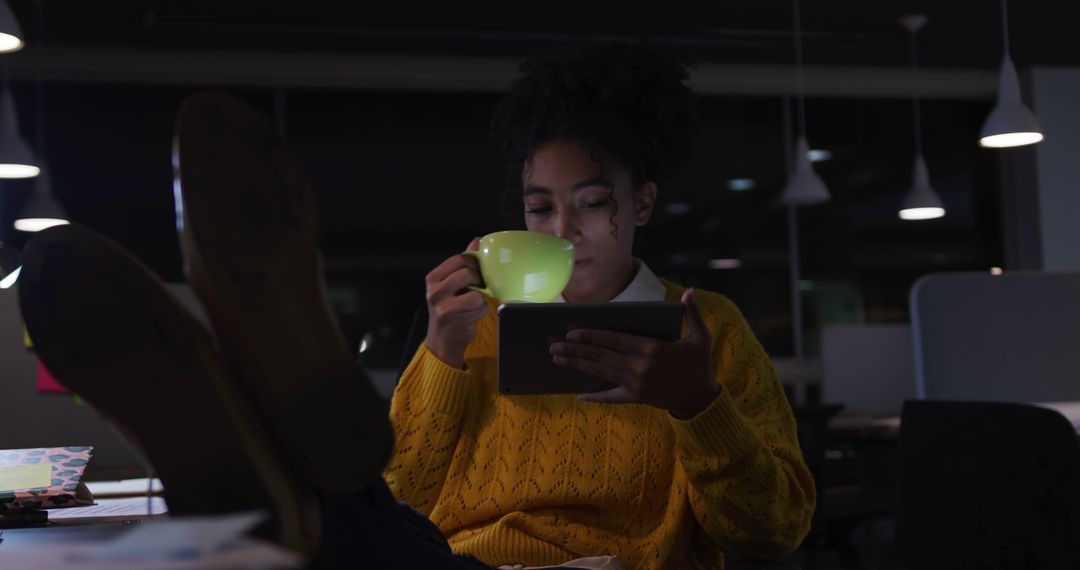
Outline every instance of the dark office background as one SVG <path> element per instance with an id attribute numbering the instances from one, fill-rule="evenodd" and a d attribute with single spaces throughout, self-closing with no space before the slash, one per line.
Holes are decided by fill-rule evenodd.
<path id="1" fill-rule="evenodd" d="M 680 48 L 701 65 L 728 63 L 779 65 L 792 63 L 790 3 L 779 1 L 746 5 L 697 23 L 648 26 L 645 18 L 623 24 L 549 20 L 486 25 L 458 17 L 371 14 L 351 5 L 244 8 L 207 2 L 112 3 L 107 10 L 81 3 L 12 1 L 30 44 L 10 73 L 24 135 L 34 145 L 43 139 L 54 191 L 73 220 L 117 239 L 169 281 L 183 280 L 173 217 L 170 153 L 174 115 L 181 100 L 199 87 L 222 88 L 242 97 L 276 120 L 314 183 L 320 208 L 322 241 L 332 301 L 352 330 L 369 333 L 372 347 L 362 358 L 374 368 L 396 368 L 413 311 L 423 302 L 423 274 L 478 235 L 520 225 L 518 217 L 503 213 L 506 188 L 499 156 L 488 136 L 490 110 L 505 88 L 340 88 L 263 84 L 194 84 L 190 79 L 170 84 L 169 69 L 156 70 L 164 79 L 97 80 L 61 71 L 87 49 L 87 60 L 115 55 L 184 50 L 213 54 L 249 52 L 514 58 L 568 52 L 585 40 L 636 41 L 647 35 L 656 44 Z M 991 98 L 927 98 L 922 105 L 926 157 L 932 182 L 949 211 L 943 220 L 901 222 L 896 213 L 911 180 L 913 154 L 911 102 L 904 92 L 888 96 L 810 96 L 805 105 L 810 146 L 831 151 L 831 158 L 814 165 L 833 193 L 830 203 L 799 210 L 804 323 L 810 355 L 816 350 L 816 333 L 827 323 L 907 321 L 907 291 L 918 276 L 939 270 L 984 270 L 1005 265 L 999 154 L 977 147 L 978 130 L 993 102 Z M 737 302 L 771 355 L 793 354 L 787 218 L 777 199 L 783 184 L 792 98 L 775 94 L 700 95 L 702 129 L 690 167 L 661 188 L 661 203 L 639 242 L 638 253 L 663 277 L 725 293 Z M 832 0 L 803 3 L 807 65 L 877 66 L 907 77 L 907 39 L 896 18 L 915 10 L 931 15 L 919 47 L 924 67 L 996 70 L 1001 50 L 996 8 L 973 1 L 939 4 L 895 1 L 870 5 Z M 4 180 L 0 200 L 0 240 L 21 247 L 29 236 L 11 226 L 33 183 Z M 1065 40 L 1049 26 L 1045 42 L 1015 42 L 1016 62 L 1069 63 L 1080 58 L 1075 50 L 1053 50 Z M 1013 34 L 1033 37 L 1032 12 L 1073 11 L 1044 1 L 1015 7 Z M 728 190 L 728 179 L 752 178 L 757 186 L 745 192 Z M 710 268 L 713 259 L 738 259 L 738 269 Z"/>

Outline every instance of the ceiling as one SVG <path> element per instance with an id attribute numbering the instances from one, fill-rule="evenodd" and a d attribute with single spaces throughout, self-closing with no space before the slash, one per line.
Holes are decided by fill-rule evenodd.
<path id="1" fill-rule="evenodd" d="M 792 61 L 792 3 L 773 0 L 751 2 L 646 4 L 635 11 L 620 3 L 618 13 L 581 11 L 580 6 L 547 5 L 525 12 L 519 4 L 470 11 L 455 4 L 421 9 L 410 3 L 334 2 L 227 2 L 212 0 L 168 0 L 96 2 L 63 2 L 56 0 L 14 0 L 10 3 L 31 41 L 56 46 L 118 46 L 141 49 L 180 48 L 387 53 L 524 56 L 580 39 L 631 39 L 646 36 L 659 43 L 685 46 L 696 60 L 707 62 L 784 63 Z M 908 60 L 906 39 L 897 19 L 906 14 L 925 13 L 930 19 L 920 37 L 921 59 L 928 67 L 993 68 L 1000 63 L 1002 43 L 999 3 L 985 0 L 816 0 L 801 3 L 807 64 L 904 66 Z M 1074 23 L 1080 20 L 1080 3 L 1045 0 L 1029 0 L 1009 6 L 1013 56 L 1018 65 L 1080 65 L 1080 49 L 1075 41 Z"/>
<path id="2" fill-rule="evenodd" d="M 106 3 L 17 0 L 9 2 L 25 30 L 29 48 L 18 55 L 34 70 L 52 54 L 110 49 L 111 58 L 82 76 L 58 76 L 46 84 L 44 131 L 37 132 L 36 105 L 20 107 L 25 132 L 44 136 L 52 164 L 72 167 L 53 174 L 56 192 L 76 209 L 72 217 L 95 220 L 121 237 L 140 225 L 114 225 L 115 203 L 143 204 L 158 217 L 170 216 L 166 156 L 175 105 L 201 80 L 197 70 L 233 53 L 254 52 L 267 82 L 273 82 L 276 63 L 295 53 L 346 55 L 469 57 L 514 59 L 534 54 L 568 51 L 585 39 L 636 41 L 640 38 L 681 47 L 700 64 L 787 65 L 792 61 L 792 3 L 773 1 L 713 5 L 705 14 L 677 4 L 600 18 L 551 9 L 522 18 L 519 14 L 472 14 L 459 10 L 417 10 L 413 7 L 353 2 L 228 2 L 197 0 L 118 1 Z M 393 233 L 404 217 L 433 232 L 469 232 L 497 223 L 493 210 L 480 216 L 450 196 L 422 189 L 436 183 L 417 175 L 413 159 L 420 153 L 435 161 L 421 141 L 455 149 L 444 165 L 447 172 L 468 161 L 498 171 L 497 157 L 486 141 L 487 115 L 498 93 L 403 95 L 392 90 L 343 91 L 309 88 L 288 92 L 279 108 L 265 82 L 238 90 L 269 114 L 285 110 L 291 139 L 328 203 L 323 227 L 341 245 L 374 232 Z M 702 101 L 706 131 L 691 172 L 669 186 L 664 198 L 696 205 L 687 218 L 657 216 L 656 240 L 669 248 L 689 227 L 728 237 L 776 224 L 775 195 L 783 181 L 783 105 L 775 93 L 755 103 L 752 95 Z M 802 3 L 806 63 L 810 65 L 886 69 L 908 65 L 907 41 L 897 19 L 908 13 L 926 13 L 930 18 L 921 40 L 922 65 L 952 72 L 981 68 L 989 78 L 1001 58 L 1000 13 L 996 3 L 978 0 L 940 2 L 825 0 Z M 811 143 L 834 151 L 834 160 L 817 166 L 833 187 L 835 209 L 887 233 L 897 230 L 891 212 L 910 176 L 910 108 L 904 90 L 878 103 L 833 92 L 833 100 L 810 100 L 807 111 Z M 927 153 L 934 179 L 971 186 L 970 170 L 988 161 L 970 144 L 990 101 L 926 102 Z M 1015 58 L 1019 64 L 1080 65 L 1080 55 L 1063 23 L 1080 19 L 1080 4 L 1035 0 L 1012 5 L 1011 22 Z M 137 144 L 125 153 L 147 153 L 124 179 L 85 155 L 109 135 L 119 137 L 114 146 Z M 368 216 L 370 194 L 337 190 L 345 179 L 374 177 L 382 187 L 412 186 L 420 193 L 395 192 L 378 198 L 390 208 Z M 177 268 L 175 247 L 153 247 L 133 235 L 127 238 L 164 268 Z M 170 77 L 183 74 L 163 54 L 179 50 L 218 54 L 208 59 L 186 57 L 188 81 L 170 85 Z M 716 192 L 723 179 L 753 176 L 760 190 L 747 196 Z M 38 100 L 33 73 L 23 73 L 14 88 L 20 100 Z M 29 186 L 5 183 L 14 189 L 3 198 L 9 218 Z M 772 222 L 740 228 L 750 218 L 744 211 L 771 212 Z M 106 190 L 85 191 L 90 172 L 99 172 Z M 972 227 L 972 216 L 956 216 L 938 226 Z M 103 80 L 98 75 L 138 62 L 138 69 Z M 18 244 L 26 237 L 6 230 L 3 239 Z M 412 207 L 417 198 L 436 207 L 424 212 Z M 488 174 L 482 183 L 497 188 L 502 182 Z M 783 237 L 762 237 L 782 249 Z M 377 132 L 378 145 L 363 136 Z M 159 187 L 154 193 L 135 185 Z"/>
<path id="3" fill-rule="evenodd" d="M 12 57 L 12 74 L 24 132 L 35 145 L 40 138 L 53 168 L 53 187 L 73 219 L 115 238 L 170 281 L 182 278 L 174 230 L 169 157 L 174 112 L 182 99 L 196 87 L 226 87 L 280 121 L 318 191 L 328 272 L 338 282 L 395 284 L 395 274 L 415 289 L 433 263 L 462 248 L 472 236 L 517 222 L 501 215 L 502 168 L 487 135 L 490 110 L 513 68 L 498 68 L 492 88 L 445 92 L 440 86 L 411 89 L 289 83 L 304 76 L 305 61 L 341 57 L 345 68 L 324 68 L 328 76 L 348 74 L 356 60 L 395 66 L 410 59 L 437 58 L 416 73 L 436 72 L 441 58 L 515 61 L 531 55 L 569 52 L 582 40 L 650 41 L 684 48 L 691 60 L 727 73 L 792 64 L 791 3 L 775 1 L 712 3 L 707 10 L 671 2 L 597 17 L 548 5 L 525 14 L 519 3 L 479 17 L 458 7 L 422 11 L 410 4 L 355 2 L 241 2 L 194 0 L 82 2 L 10 0 L 31 47 Z M 801 5 L 807 65 L 857 70 L 825 96 L 807 102 L 809 142 L 833 151 L 833 159 L 816 166 L 834 194 L 829 205 L 800 212 L 805 274 L 815 276 L 879 273 L 892 284 L 893 305 L 904 304 L 902 289 L 927 269 L 980 267 L 1001 263 L 999 155 L 976 147 L 975 136 L 992 103 L 993 79 L 1002 51 L 999 5 L 993 1 L 808 0 Z M 739 256 L 780 284 L 779 294 L 756 279 L 722 288 L 757 316 L 786 312 L 787 224 L 775 201 L 785 177 L 785 89 L 712 93 L 700 101 L 704 132 L 688 172 L 662 189 L 664 201 L 690 204 L 688 214 L 659 211 L 646 232 L 646 251 L 656 253 L 661 271 L 677 277 L 681 268 L 715 257 Z M 919 45 L 922 69 L 952 78 L 951 89 L 973 76 L 985 84 L 975 97 L 958 92 L 923 103 L 926 150 L 932 181 L 951 211 L 943 220 L 914 225 L 899 222 L 894 214 L 911 177 L 911 107 L 902 80 L 883 95 L 868 98 L 861 84 L 887 80 L 908 65 L 908 43 L 897 19 L 912 12 L 930 16 Z M 1080 19 L 1080 3 L 1032 0 L 1011 5 L 1012 48 L 1016 65 L 1080 66 L 1080 52 L 1073 28 Z M 0 239 L 20 247 L 29 236 L 10 230 L 10 220 L 31 189 L 28 182 L 5 182 L 0 197 Z M 236 54 L 255 54 L 216 69 L 221 73 L 243 72 L 246 64 L 259 64 L 257 82 L 199 74 Z M 745 194 L 723 191 L 725 179 L 754 177 L 758 188 Z M 73 62 L 83 53 L 108 53 L 84 67 L 49 64 L 52 53 Z M 39 93 L 33 71 L 52 69 Z M 770 292 L 763 308 L 748 300 Z"/>

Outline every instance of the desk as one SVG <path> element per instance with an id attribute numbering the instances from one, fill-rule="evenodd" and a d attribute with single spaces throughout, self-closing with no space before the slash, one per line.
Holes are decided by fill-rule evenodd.
<path id="1" fill-rule="evenodd" d="M 873 516 L 890 516 L 894 510 L 897 461 L 896 455 L 899 432 L 899 418 L 874 419 L 870 418 L 837 417 L 830 423 L 827 433 L 827 442 L 822 471 L 824 492 L 828 495 L 826 518 L 838 518 L 861 519 Z"/>
<path id="2" fill-rule="evenodd" d="M 895 510 L 895 504 L 899 419 L 883 419 L 837 415 L 829 420 L 824 436 L 823 452 L 815 478 L 819 492 L 818 508 L 814 522 L 822 564 L 807 566 L 860 568 L 887 567 L 888 554 L 891 531 L 886 530 Z M 855 536 L 863 537 L 856 543 Z"/>
<path id="3" fill-rule="evenodd" d="M 901 421 L 899 416 L 884 417 L 849 416 L 839 415 L 832 418 L 828 425 L 827 432 L 831 441 L 893 441 L 898 440 Z M 1065 402 L 1035 402 L 1029 404 L 1054 410 L 1066 418 L 1080 435 L 1080 402 L 1067 401 Z"/>
<path id="4" fill-rule="evenodd" d="M 822 484 L 828 494 L 826 517 L 832 516 L 876 513 L 889 516 L 893 511 L 896 471 L 896 446 L 899 439 L 901 423 L 900 417 L 877 418 L 839 415 L 830 420 L 826 434 L 825 454 L 821 472 L 824 480 Z M 1032 404 L 1054 410 L 1063 415 L 1080 434 L 1080 402 L 1053 402 Z"/>

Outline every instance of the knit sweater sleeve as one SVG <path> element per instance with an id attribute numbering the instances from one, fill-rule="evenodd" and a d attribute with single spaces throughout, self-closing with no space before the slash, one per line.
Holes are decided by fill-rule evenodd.
<path id="1" fill-rule="evenodd" d="M 430 516 L 444 487 L 450 466 L 459 450 L 459 441 L 468 420 L 468 410 L 480 405 L 482 393 L 493 380 L 497 322 L 495 318 L 497 304 L 489 299 L 487 313 L 477 324 L 476 337 L 465 350 L 465 369 L 457 369 L 445 363 L 426 347 L 426 338 L 399 379 L 392 398 L 390 416 L 395 438 L 395 448 L 383 475 L 394 496 L 425 515 Z"/>
<path id="2" fill-rule="evenodd" d="M 394 496 L 425 515 L 430 515 L 441 492 L 457 443 L 468 397 L 471 371 L 457 369 L 445 363 L 422 344 L 399 380 L 391 402 L 391 422 L 394 428 L 395 446 L 390 462 L 384 472 L 384 477 Z"/>
<path id="3" fill-rule="evenodd" d="M 778 559 L 797 548 L 808 531 L 816 500 L 813 481 L 803 461 L 797 440 L 794 418 L 772 364 L 735 305 L 722 296 L 699 291 L 697 297 L 713 335 L 713 368 L 722 387 L 721 393 L 707 409 L 687 421 L 672 418 L 680 461 L 689 482 L 691 507 L 708 539 L 729 555 L 741 558 Z"/>

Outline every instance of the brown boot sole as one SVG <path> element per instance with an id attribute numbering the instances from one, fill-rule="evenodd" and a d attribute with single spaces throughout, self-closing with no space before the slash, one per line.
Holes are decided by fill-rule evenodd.
<path id="1" fill-rule="evenodd" d="M 271 534 L 286 546 L 310 553 L 317 542 L 317 524 L 303 506 L 313 499 L 283 468 L 242 396 L 207 332 L 150 270 L 112 241 L 77 225 L 50 228 L 36 235 L 25 250 L 18 299 L 28 331 L 43 362 L 57 378 L 129 434 L 134 435 L 163 482 L 170 512 L 177 515 L 221 513 L 261 509 L 272 515 Z"/>
<path id="2" fill-rule="evenodd" d="M 348 350 L 328 306 L 318 260 L 316 207 L 309 185 L 268 120 L 239 100 L 223 93 L 203 92 L 188 97 L 179 110 L 173 156 L 178 223 L 188 280 L 206 308 L 227 360 L 279 447 L 307 483 L 321 490 L 344 494 L 358 491 L 385 466 L 392 445 L 387 406 Z"/>

